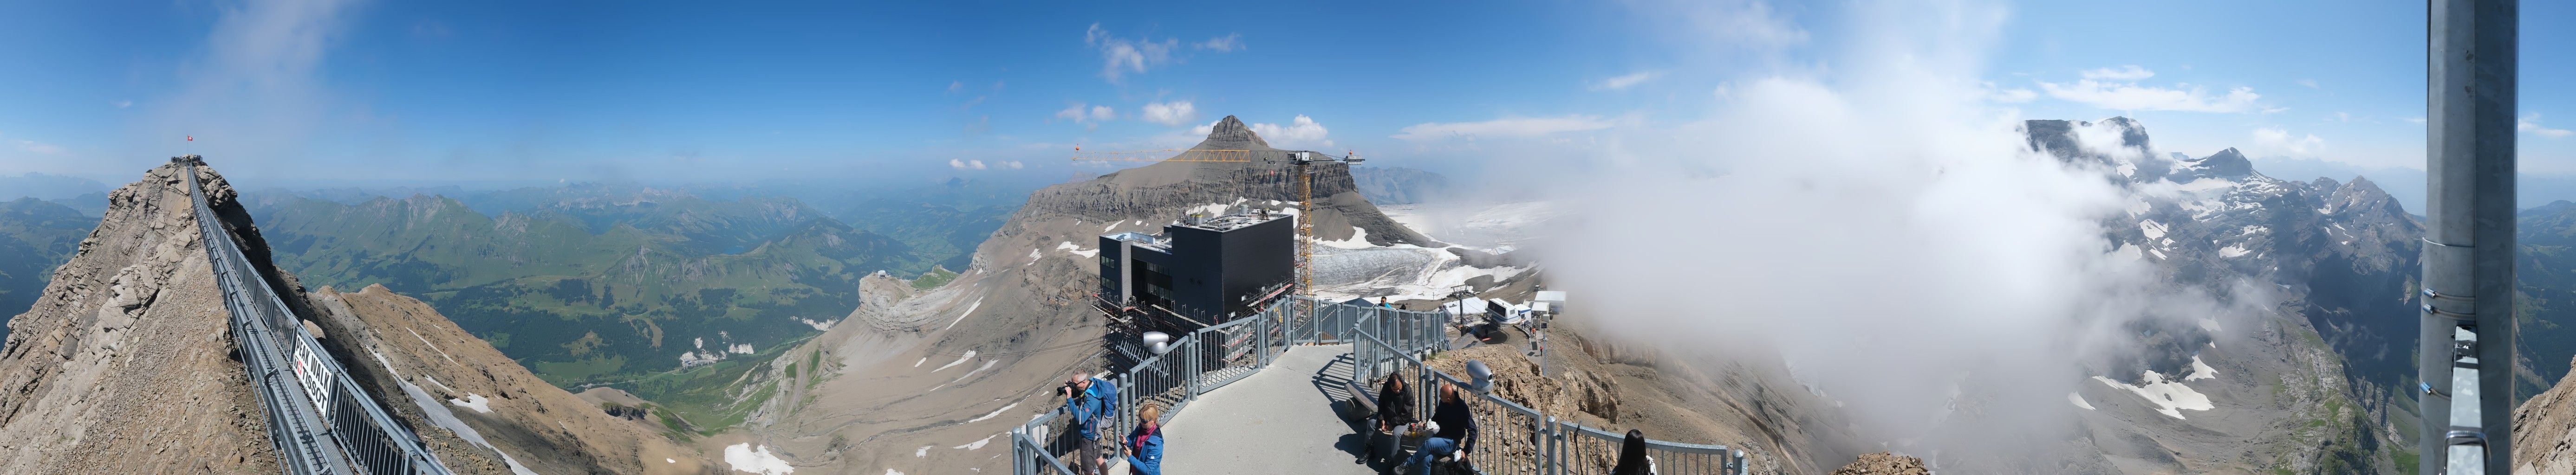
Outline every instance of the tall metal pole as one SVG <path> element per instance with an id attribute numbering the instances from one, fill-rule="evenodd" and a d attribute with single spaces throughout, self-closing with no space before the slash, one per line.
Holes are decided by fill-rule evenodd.
<path id="1" fill-rule="evenodd" d="M 2513 257 L 2516 251 L 2515 154 L 2518 0 L 2430 0 L 2428 11 L 2427 212 L 2419 357 L 2420 466 L 2417 473 L 2510 473 L 2512 390 L 2516 330 L 2513 312 Z"/>

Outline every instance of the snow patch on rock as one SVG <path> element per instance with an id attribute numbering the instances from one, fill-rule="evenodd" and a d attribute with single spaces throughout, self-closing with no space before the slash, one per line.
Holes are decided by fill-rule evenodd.
<path id="1" fill-rule="evenodd" d="M 767 449 L 765 445 L 755 448 L 749 443 L 730 445 L 725 450 L 725 461 L 733 470 L 763 475 L 783 475 L 793 472 L 793 467 Z"/>
<path id="2" fill-rule="evenodd" d="M 988 437 L 963 445 L 952 447 L 954 449 L 975 450 L 987 445 L 995 436 L 988 436 Z"/>
<path id="3" fill-rule="evenodd" d="M 964 363 L 974 357 L 978 353 L 975 351 L 969 350 L 956 360 L 933 370 L 935 372 L 947 369 Z"/>
<path id="4" fill-rule="evenodd" d="M 976 301 L 972 302 L 960 315 L 947 326 L 942 328 L 944 330 L 952 328 L 974 312 L 980 305 L 982 298 L 979 297 Z M 972 351 L 967 354 L 972 354 Z"/>
<path id="5" fill-rule="evenodd" d="M 1015 407 L 1018 403 L 1011 403 L 1000 408 L 985 415 L 970 419 L 970 423 L 991 419 Z"/>
<path id="6" fill-rule="evenodd" d="M 2143 375 L 2144 383 L 2134 386 L 2104 377 L 2095 376 L 2094 379 L 2111 387 L 2129 391 L 2138 395 L 2154 406 L 2156 411 L 2177 419 L 2185 419 L 2180 410 L 2194 410 L 2205 411 L 2213 409 L 2214 405 L 2207 396 L 2196 391 L 2179 381 L 2168 381 L 2161 375 L 2152 371 L 2145 371 Z"/>
<path id="7" fill-rule="evenodd" d="M 2235 244 L 2220 249 L 2219 253 L 2221 257 L 2236 257 L 2245 255 L 2250 253 L 2250 250 L 2246 248 L 2241 244 Z"/>
<path id="8" fill-rule="evenodd" d="M 1087 259 L 1094 258 L 1098 255 L 1099 250 L 1084 250 L 1079 246 L 1069 241 L 1063 241 L 1055 249 L 1067 251 L 1069 253 L 1081 256 Z"/>
<path id="9" fill-rule="evenodd" d="M 2205 364 L 2202 360 L 2200 356 L 2195 355 L 2192 360 L 2192 372 L 2183 378 L 2185 381 L 2189 381 L 2207 379 L 2213 379 L 2218 376 L 2215 369 Z"/>
<path id="10" fill-rule="evenodd" d="M 457 406 L 472 409 L 479 413 L 490 413 L 489 400 L 485 397 L 478 394 L 468 393 L 467 397 L 462 399 L 448 399 L 449 402 Z"/>

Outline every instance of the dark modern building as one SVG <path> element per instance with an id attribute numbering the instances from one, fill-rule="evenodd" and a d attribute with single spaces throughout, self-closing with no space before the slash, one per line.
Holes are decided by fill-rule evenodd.
<path id="1" fill-rule="evenodd" d="M 1214 217 L 1193 217 L 1165 226 L 1161 235 L 1126 232 L 1100 236 L 1100 300 L 1115 313 L 1157 320 L 1175 319 L 1148 326 L 1184 330 L 1221 323 L 1257 312 L 1260 305 L 1287 293 L 1294 280 L 1295 246 L 1295 217 L 1265 212 L 1241 212 Z"/>

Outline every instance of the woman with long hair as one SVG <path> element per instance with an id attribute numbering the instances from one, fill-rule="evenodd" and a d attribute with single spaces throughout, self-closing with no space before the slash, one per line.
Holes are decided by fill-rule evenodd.
<path id="1" fill-rule="evenodd" d="M 1651 475 L 1653 471 L 1651 459 L 1646 456 L 1646 439 L 1640 430 L 1633 429 L 1628 431 L 1622 443 L 1618 458 L 1612 470 L 1610 475 Z"/>

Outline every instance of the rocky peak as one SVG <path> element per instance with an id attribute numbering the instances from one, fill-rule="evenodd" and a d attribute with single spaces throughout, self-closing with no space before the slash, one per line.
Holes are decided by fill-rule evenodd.
<path id="1" fill-rule="evenodd" d="M 2171 163 L 2153 154 L 2150 140 L 2142 124 L 2132 119 L 2116 116 L 2096 122 L 2065 120 L 2026 120 L 2022 128 L 2029 150 L 2050 155 L 2070 163 L 2088 163 L 2123 170 L 2122 174 L 2137 180 L 2153 180 L 2168 173 Z M 2099 137 L 2116 133 L 2118 145 L 2096 144 L 2088 146 L 2083 136 Z M 2128 156 L 2131 149 L 2136 155 Z"/>
<path id="2" fill-rule="evenodd" d="M 2133 119 L 2122 116 L 2116 116 L 2104 120 L 2099 124 L 2118 130 L 2120 133 L 2122 146 L 2148 150 L 2152 148 L 2150 144 L 2149 137 L 2144 129 L 2143 125 Z"/>
<path id="3" fill-rule="evenodd" d="M 1257 150 L 1271 147 L 1244 123 L 1234 116 L 1228 115 L 1214 124 L 1207 138 L 1198 148 L 1207 149 Z"/>
<path id="4" fill-rule="evenodd" d="M 2238 177 L 2251 175 L 2254 171 L 2250 161 L 2236 149 L 2231 147 L 2218 152 L 2210 156 L 2191 161 L 2183 172 L 2193 177 Z"/>

